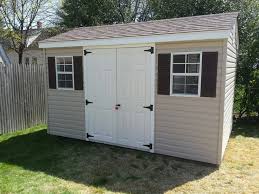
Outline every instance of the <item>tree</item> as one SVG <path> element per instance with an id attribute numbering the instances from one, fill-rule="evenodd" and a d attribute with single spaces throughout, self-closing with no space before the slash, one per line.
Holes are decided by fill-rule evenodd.
<path id="1" fill-rule="evenodd" d="M 35 21 L 41 12 L 46 13 L 45 18 L 49 17 L 46 7 L 43 7 L 48 4 L 48 0 L 3 0 L 0 6 L 0 12 L 3 18 L 5 29 L 1 31 L 3 32 L 2 36 L 5 38 L 10 40 L 12 49 L 18 54 L 19 59 L 19 63 L 22 63 L 23 54 L 27 44 L 28 38 L 30 31 L 35 24 Z"/>
<path id="2" fill-rule="evenodd" d="M 259 65 L 259 0 L 241 0 L 237 2 L 232 1 L 231 8 L 240 11 L 239 18 L 239 39 L 240 45 L 238 61 L 237 72 L 236 84 L 235 105 L 235 110 L 239 113 L 239 117 L 242 117 L 245 113 L 245 115 L 249 116 L 256 111 L 259 117 L 259 68 L 258 63 Z"/>
<path id="3" fill-rule="evenodd" d="M 90 26 L 107 24 L 120 23 L 125 23 L 139 21 L 145 21 L 150 19 L 150 8 L 147 0 L 105 0 L 107 1 L 99 0 L 65 0 L 62 5 L 60 9 L 57 13 L 60 18 L 60 25 L 72 28 L 70 27 Z"/>
<path id="4" fill-rule="evenodd" d="M 229 10 L 229 2 L 228 4 L 226 0 L 149 0 L 149 3 L 151 7 L 151 11 L 153 14 L 153 19 L 165 19 L 169 18 L 182 17 L 199 15 L 212 14 L 225 12 Z"/>
<path id="5" fill-rule="evenodd" d="M 64 0 L 64 1 L 60 9 L 57 13 L 60 17 L 60 25 L 65 26 L 70 28 L 72 27 L 89 26 L 105 24 L 112 24 L 116 19 L 114 18 L 113 11 L 114 10 L 110 9 L 112 5 L 111 5 L 109 0 L 105 1 L 99 0 Z"/>

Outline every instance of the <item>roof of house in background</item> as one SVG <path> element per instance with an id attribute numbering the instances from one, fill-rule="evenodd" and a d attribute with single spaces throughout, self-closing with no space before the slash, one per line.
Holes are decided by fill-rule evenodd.
<path id="1" fill-rule="evenodd" d="M 38 46 L 39 41 L 45 40 L 46 39 L 57 35 L 58 34 L 68 31 L 68 29 L 67 28 L 51 27 L 51 28 L 33 29 L 32 28 L 29 32 L 29 36 L 27 41 L 27 45 L 26 48 L 29 49 L 39 49 L 39 44 Z M 9 50 L 12 48 L 11 44 L 12 46 L 11 40 L 6 40 L 0 40 L 0 42 L 5 50 Z"/>
<path id="2" fill-rule="evenodd" d="M 233 12 L 229 13 L 216 14 L 197 16 L 178 18 L 171 19 L 157 20 L 145 22 L 141 22 L 122 24 L 107 25 L 101 26 L 84 27 L 76 28 L 70 31 L 63 33 L 39 42 L 59 42 L 63 41 L 86 40 L 105 39 L 114 38 L 133 37 L 140 36 L 163 35 L 185 33 L 212 31 L 231 30 L 233 26 L 236 21 L 238 14 L 237 12 Z"/>
<path id="3" fill-rule="evenodd" d="M 6 65 L 9 65 L 11 63 L 2 45 L 0 43 L 0 62 L 2 62 Z"/>
<path id="4" fill-rule="evenodd" d="M 37 37 L 34 38 L 32 42 L 29 43 L 27 47 L 33 49 L 39 48 L 38 42 L 39 43 L 41 41 L 57 35 L 61 33 L 63 33 L 69 30 L 66 28 L 62 28 L 54 27 L 52 28 L 43 28 L 37 36 Z"/>

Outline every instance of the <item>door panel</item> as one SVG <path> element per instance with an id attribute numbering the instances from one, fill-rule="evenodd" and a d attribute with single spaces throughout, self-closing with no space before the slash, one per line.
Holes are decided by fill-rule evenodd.
<path id="1" fill-rule="evenodd" d="M 86 99 L 93 102 L 93 104 L 88 104 L 86 107 L 86 129 L 88 130 L 89 134 L 95 136 L 90 139 L 99 141 L 110 142 L 115 142 L 116 122 L 116 117 L 114 107 L 116 103 L 116 49 L 96 49 L 91 51 L 92 53 L 86 55 L 86 66 L 85 75 L 86 73 L 85 83 Z"/>
<path id="2" fill-rule="evenodd" d="M 124 145 L 144 149 L 143 144 L 147 144 L 150 143 L 151 119 L 151 115 L 150 110 L 142 108 L 145 106 L 150 105 L 150 57 L 150 53 L 143 51 L 148 48 L 141 47 L 143 48 L 123 48 L 117 49 L 117 103 L 122 104 L 117 113 L 117 142 Z"/>

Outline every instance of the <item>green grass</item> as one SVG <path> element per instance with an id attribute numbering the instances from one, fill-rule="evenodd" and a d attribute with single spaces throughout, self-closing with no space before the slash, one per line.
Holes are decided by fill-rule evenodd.
<path id="1" fill-rule="evenodd" d="M 233 133 L 229 143 L 223 163 L 219 168 L 207 164 L 178 159 L 171 157 L 153 154 L 127 149 L 100 144 L 48 135 L 44 125 L 10 134 L 0 136 L 0 193 L 116 193 L 202 193 L 259 193 L 259 128 L 258 123 L 240 121 L 235 124 Z"/>

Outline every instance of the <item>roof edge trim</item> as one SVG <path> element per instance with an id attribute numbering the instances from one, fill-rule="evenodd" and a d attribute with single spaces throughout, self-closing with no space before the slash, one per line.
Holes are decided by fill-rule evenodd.
<path id="1" fill-rule="evenodd" d="M 194 32 L 190 33 L 169 34 L 159 35 L 143 36 L 131 37 L 111 38 L 105 39 L 83 40 L 77 40 L 59 41 L 39 42 L 39 48 L 59 48 L 68 47 L 89 46 L 100 46 L 121 45 L 132 44 L 153 43 L 172 42 L 185 41 L 206 40 L 211 40 L 224 39 L 228 38 L 230 34 L 230 30 L 220 30 L 218 31 Z"/>

